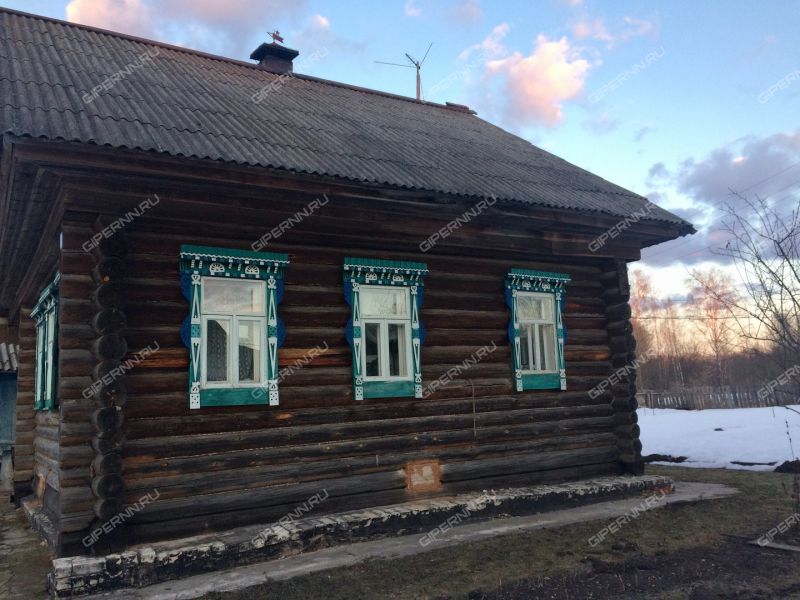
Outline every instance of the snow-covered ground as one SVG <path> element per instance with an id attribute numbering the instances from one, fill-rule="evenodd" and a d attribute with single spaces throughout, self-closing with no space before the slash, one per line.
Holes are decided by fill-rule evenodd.
<path id="1" fill-rule="evenodd" d="M 684 456 L 688 458 L 681 466 L 693 467 L 765 470 L 770 471 L 784 462 L 800 456 L 800 415 L 782 407 L 769 408 L 721 409 L 690 411 L 667 409 L 649 409 L 641 407 L 638 412 L 643 447 L 642 455 L 663 454 L 675 457 Z M 732 461 L 755 463 L 776 463 L 771 466 L 744 466 L 733 464 Z M 794 458 L 787 433 L 787 420 L 794 447 Z M 796 410 L 800 410 L 800 406 L 792 406 Z"/>

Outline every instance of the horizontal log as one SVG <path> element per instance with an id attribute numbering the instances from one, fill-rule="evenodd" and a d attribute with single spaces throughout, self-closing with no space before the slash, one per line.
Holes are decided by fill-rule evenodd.
<path id="1" fill-rule="evenodd" d="M 306 501 L 310 496 L 324 492 L 333 497 L 368 493 L 405 487 L 405 474 L 400 470 L 394 471 L 308 482 L 292 486 L 265 487 L 251 490 L 246 494 L 235 492 L 193 496 L 188 498 L 166 499 L 146 505 L 142 510 L 132 517 L 132 523 L 158 522 L 171 519 L 199 515 L 206 515 L 229 511 L 245 510 L 279 504 L 300 503 Z"/>
<path id="2" fill-rule="evenodd" d="M 604 448 L 580 449 L 570 451 L 538 454 L 525 456 L 505 457 L 495 459 L 466 461 L 461 463 L 449 463 L 441 466 L 441 478 L 443 482 L 458 481 L 477 479 L 499 473 L 512 474 L 531 472 L 567 467 L 608 462 L 614 459 L 618 454 L 616 447 L 606 447 Z"/>

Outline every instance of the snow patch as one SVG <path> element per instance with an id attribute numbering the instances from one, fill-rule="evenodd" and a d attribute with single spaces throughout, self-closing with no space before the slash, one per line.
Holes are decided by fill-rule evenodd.
<path id="1" fill-rule="evenodd" d="M 732 463 L 766 463 L 773 462 L 777 465 L 798 458 L 792 454 L 786 427 L 787 420 L 796 455 L 800 455 L 800 414 L 781 407 L 730 409 L 714 409 L 698 411 L 689 411 L 669 409 L 651 409 L 640 407 L 638 413 L 643 455 L 656 454 L 689 457 L 679 466 L 706 468 L 721 468 L 763 471 L 772 471 L 776 466 L 758 465 L 746 466 Z M 800 405 L 791 407 L 800 411 Z"/>

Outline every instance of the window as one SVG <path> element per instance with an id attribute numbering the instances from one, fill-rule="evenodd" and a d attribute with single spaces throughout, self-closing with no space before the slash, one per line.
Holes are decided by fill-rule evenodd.
<path id="1" fill-rule="evenodd" d="M 361 313 L 364 336 L 363 353 L 364 351 L 365 381 L 385 381 L 394 379 L 411 380 L 410 365 L 411 336 L 409 298 L 409 288 L 392 288 L 377 286 L 362 286 L 361 291 Z"/>
<path id="2" fill-rule="evenodd" d="M 555 320 L 554 295 L 546 294 L 527 292 L 517 292 L 517 314 L 520 327 L 520 360 L 522 373 L 533 373 L 556 372 L 556 346 L 557 342 Z"/>
<path id="3" fill-rule="evenodd" d="M 266 383 L 263 376 L 266 372 L 264 345 L 266 324 L 264 305 L 266 294 L 265 281 L 228 281 L 215 277 L 203 277 L 201 281 L 203 302 L 202 307 L 203 387 L 237 387 L 261 385 Z"/>
<path id="4" fill-rule="evenodd" d="M 31 314 L 36 324 L 36 355 L 34 409 L 39 410 L 52 410 L 56 407 L 57 384 L 57 362 L 58 346 L 57 342 L 58 328 L 58 289 L 61 275 L 57 274 L 53 282 L 43 290 L 38 301 Z"/>
<path id="5" fill-rule="evenodd" d="M 190 352 L 189 394 L 191 408 L 232 405 L 264 404 L 277 405 L 279 401 L 277 351 L 282 342 L 283 328 L 277 314 L 277 307 L 282 298 L 283 274 L 288 261 L 288 255 L 195 246 L 181 246 L 181 289 L 190 304 L 190 314 L 184 324 L 182 336 Z"/>
<path id="6" fill-rule="evenodd" d="M 565 336 L 561 313 L 565 285 L 571 280 L 567 275 L 547 272 L 514 269 L 506 276 L 506 295 L 512 318 L 509 326 L 516 391 L 532 389 L 566 389 L 566 374 L 563 356 Z"/>
<path id="7" fill-rule="evenodd" d="M 352 317 L 348 324 L 347 337 L 352 348 L 354 391 L 355 399 L 394 397 L 422 397 L 420 361 L 420 348 L 424 338 L 424 330 L 419 320 L 419 310 L 422 300 L 423 278 L 427 271 L 426 265 L 422 263 L 368 259 L 346 258 L 344 266 L 345 296 L 352 309 Z"/>

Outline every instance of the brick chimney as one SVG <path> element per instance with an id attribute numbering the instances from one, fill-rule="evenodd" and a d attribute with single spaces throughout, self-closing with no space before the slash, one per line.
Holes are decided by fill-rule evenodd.
<path id="1" fill-rule="evenodd" d="M 259 66 L 269 71 L 280 74 L 289 73 L 293 72 L 293 60 L 299 55 L 299 51 L 285 47 L 275 42 L 269 43 L 264 42 L 251 53 L 250 58 L 259 62 Z"/>

